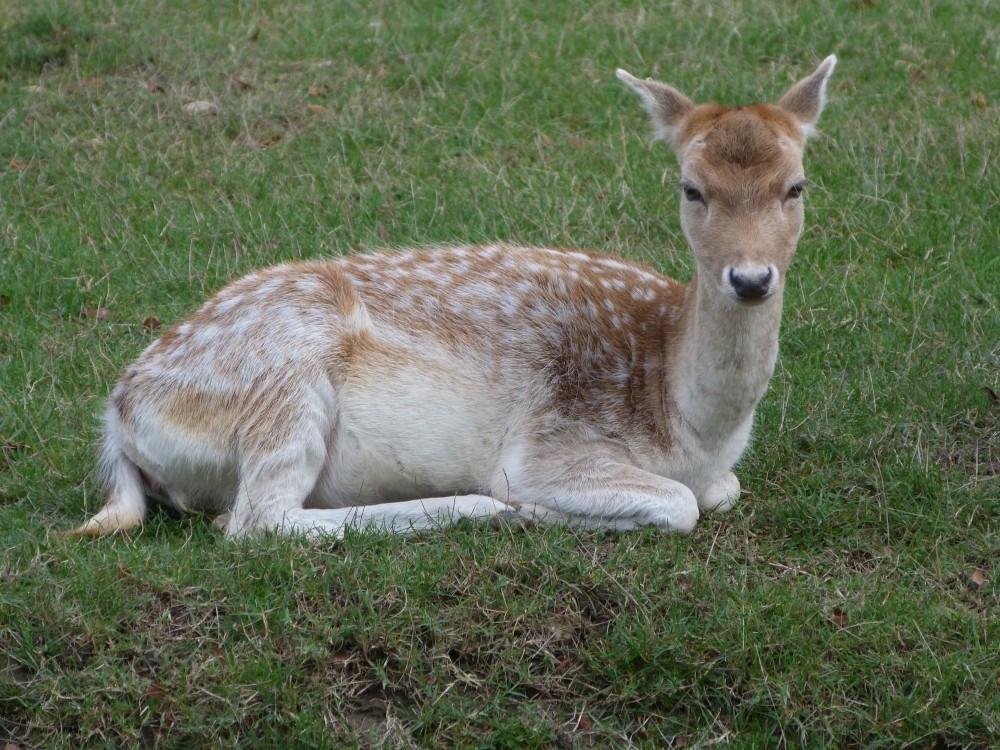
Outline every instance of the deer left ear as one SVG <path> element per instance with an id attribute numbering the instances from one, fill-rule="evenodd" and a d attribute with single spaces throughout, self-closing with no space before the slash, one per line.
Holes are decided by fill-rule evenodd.
<path id="1" fill-rule="evenodd" d="M 799 81 L 790 88 L 779 101 L 777 105 L 791 114 L 798 120 L 803 136 L 808 138 L 815 133 L 815 127 L 825 103 L 827 82 L 837 63 L 836 55 L 829 55 L 810 76 Z"/>

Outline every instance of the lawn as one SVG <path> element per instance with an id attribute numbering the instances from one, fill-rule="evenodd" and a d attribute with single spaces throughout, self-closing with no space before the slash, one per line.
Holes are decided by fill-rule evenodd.
<path id="1" fill-rule="evenodd" d="M 986 0 L 820 0 L 809 2 L 387 2 L 0 0 L 0 743 L 22 748 L 134 747 L 759 748 L 990 748 L 1000 741 L 1000 336 L 1000 8 Z M 692 264 L 678 223 L 675 157 L 652 134 L 637 98 L 613 77 L 616 66 L 673 83 L 698 101 L 773 100 L 831 52 L 840 57 L 817 139 L 807 148 L 807 227 L 789 277 L 779 367 L 758 413 L 754 443 L 739 467 L 745 496 L 730 514 L 704 518 L 689 538 L 648 531 L 617 535 L 558 527 L 461 527 L 405 538 L 356 534 L 337 544 L 271 539 L 229 543 L 204 519 L 155 515 L 139 534 L 82 542 L 57 536 L 100 506 L 94 448 L 103 401 L 125 366 L 156 336 L 226 282 L 262 265 L 391 245 L 497 240 L 605 249 L 686 280 Z"/>

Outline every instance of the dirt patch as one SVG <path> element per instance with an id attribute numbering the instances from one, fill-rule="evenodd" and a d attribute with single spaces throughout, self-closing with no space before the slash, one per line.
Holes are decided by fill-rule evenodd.
<path id="1" fill-rule="evenodd" d="M 953 418 L 947 425 L 943 443 L 940 449 L 941 463 L 959 469 L 968 476 L 979 478 L 994 477 L 1000 475 L 1000 407 L 986 412 L 975 411 Z"/>

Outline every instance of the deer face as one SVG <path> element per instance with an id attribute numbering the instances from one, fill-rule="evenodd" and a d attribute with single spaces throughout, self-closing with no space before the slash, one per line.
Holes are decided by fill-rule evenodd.
<path id="1" fill-rule="evenodd" d="M 658 134 L 672 144 L 680 162 L 681 224 L 696 258 L 699 281 L 716 289 L 721 297 L 735 304 L 756 304 L 779 295 L 803 225 L 802 191 L 805 185 L 802 157 L 806 137 L 812 132 L 823 106 L 826 82 L 837 60 L 832 55 L 809 77 L 794 85 L 776 105 L 760 104 L 746 107 L 696 106 L 674 88 L 654 81 L 641 81 L 621 70 L 617 76 L 642 96 Z"/>
<path id="2" fill-rule="evenodd" d="M 770 298 L 780 289 L 803 227 L 802 192 L 805 180 L 802 164 L 803 137 L 792 117 L 775 107 L 761 105 L 750 108 L 728 109 L 701 106 L 693 111 L 677 150 L 681 162 L 680 199 L 682 226 L 697 261 L 699 278 L 714 284 L 721 294 L 739 303 L 754 303 Z"/>

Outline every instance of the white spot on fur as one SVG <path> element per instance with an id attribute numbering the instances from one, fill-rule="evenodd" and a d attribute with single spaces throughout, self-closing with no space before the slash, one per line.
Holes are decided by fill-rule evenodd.
<path id="1" fill-rule="evenodd" d="M 219 302 L 214 311 L 214 316 L 220 316 L 226 314 L 236 307 L 246 304 L 247 298 L 240 294 L 236 294 L 224 300 Z M 261 298 L 266 296 L 258 289 L 254 294 L 255 297 Z"/>
<path id="2" fill-rule="evenodd" d="M 322 288 L 320 284 L 313 278 L 302 278 L 297 280 L 295 286 L 297 290 L 305 294 L 317 294 L 321 292 Z"/>
<path id="3" fill-rule="evenodd" d="M 485 300 L 496 298 L 498 291 L 494 286 L 480 281 L 477 281 L 465 288 L 472 296 Z"/>
<path id="4" fill-rule="evenodd" d="M 282 288 L 286 278 L 280 277 L 270 279 L 262 284 L 256 291 L 256 296 L 263 298 L 270 296 L 275 292 Z"/>
<path id="5" fill-rule="evenodd" d="M 165 352 L 166 356 L 171 360 L 176 362 L 187 358 L 191 348 L 187 343 L 183 342 L 174 345 Z"/>

